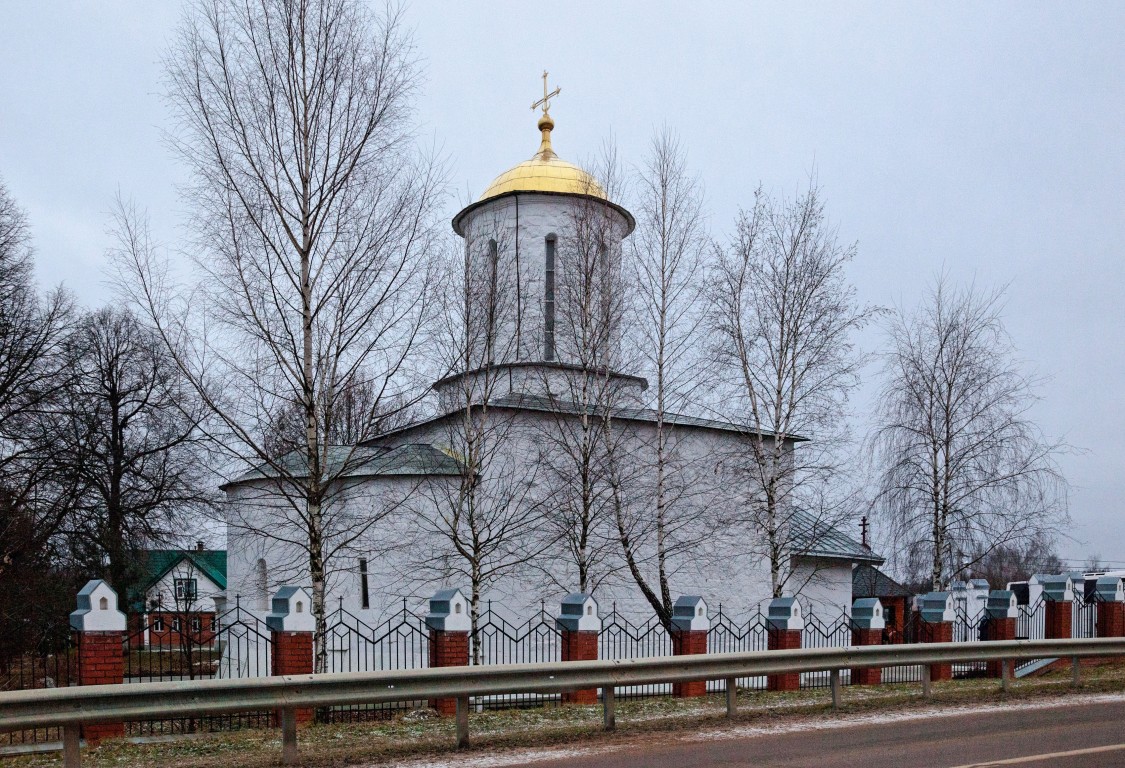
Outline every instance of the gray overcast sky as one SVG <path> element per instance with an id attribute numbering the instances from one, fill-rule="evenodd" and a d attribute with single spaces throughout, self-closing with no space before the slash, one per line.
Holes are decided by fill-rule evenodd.
<path id="1" fill-rule="evenodd" d="M 1062 436 L 1083 452 L 1063 457 L 1064 468 L 1073 485 L 1074 541 L 1062 544 L 1064 557 L 1125 561 L 1125 310 L 1125 3 L 848 4 L 644 2 L 534 3 L 416 2 L 406 10 L 427 74 L 419 109 L 425 135 L 451 160 L 451 213 L 469 191 L 478 195 L 495 175 L 532 154 L 538 144 L 530 102 L 539 96 L 544 67 L 564 90 L 553 109 L 555 149 L 566 159 L 580 161 L 613 136 L 625 161 L 638 161 L 654 128 L 666 124 L 679 133 L 707 187 L 712 231 L 722 237 L 759 182 L 772 191 L 793 192 L 814 166 L 842 239 L 860 244 L 851 277 L 868 303 L 913 305 L 926 281 L 944 267 L 955 280 L 1009 285 L 1006 322 L 1030 368 L 1049 377 L 1034 415 L 1049 434 Z M 108 208 L 117 189 L 149 209 L 159 238 L 172 245 L 185 221 L 173 185 L 184 173 L 160 141 L 168 116 L 160 95 L 160 58 L 181 14 L 176 2 L 9 2 L 0 25 L 0 174 L 31 217 L 42 284 L 64 283 L 90 306 L 108 299 L 103 273 Z"/>

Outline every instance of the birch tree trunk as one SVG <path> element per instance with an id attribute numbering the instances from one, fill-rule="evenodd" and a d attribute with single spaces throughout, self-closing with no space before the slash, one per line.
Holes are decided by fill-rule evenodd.
<path id="1" fill-rule="evenodd" d="M 416 343 L 432 314 L 434 216 L 441 196 L 441 170 L 415 150 L 413 101 L 418 79 L 411 42 L 396 11 L 374 12 L 357 0 L 267 0 L 248 4 L 230 0 L 195 0 L 167 58 L 168 97 L 178 125 L 171 139 L 194 174 L 186 195 L 195 215 L 189 241 L 196 269 L 194 286 L 176 287 L 136 211 L 124 204 L 117 213 L 124 244 L 117 258 L 128 294 L 141 306 L 218 424 L 213 434 L 228 458 L 242 467 L 232 476 L 244 500 L 225 509 L 228 528 L 246 533 L 272 562 L 271 585 L 293 580 L 312 584 L 317 670 L 324 670 L 328 594 L 334 573 L 352 568 L 348 561 L 382 546 L 374 529 L 401 508 L 401 500 L 346 490 L 345 480 L 366 459 L 356 445 L 336 445 L 346 413 L 349 437 L 358 443 L 376 437 L 389 418 L 408 409 L 421 391 L 414 377 L 426 369 Z M 366 508 L 363 514 L 346 511 L 349 504 Z"/>

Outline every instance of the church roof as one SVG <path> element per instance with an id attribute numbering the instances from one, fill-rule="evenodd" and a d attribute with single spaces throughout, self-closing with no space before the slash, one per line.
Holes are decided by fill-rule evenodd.
<path id="1" fill-rule="evenodd" d="M 885 560 L 861 543 L 844 534 L 836 527 L 803 510 L 796 510 L 790 515 L 791 537 L 794 551 L 802 556 L 849 560 L 855 562 L 866 562 L 881 564 Z"/>
<path id="2" fill-rule="evenodd" d="M 871 564 L 862 563 L 853 568 L 852 592 L 854 597 L 913 597 L 910 590 Z"/>
<path id="3" fill-rule="evenodd" d="M 326 475 L 339 477 L 460 475 L 460 466 L 457 460 L 430 444 L 409 443 L 392 447 L 383 445 L 333 446 L 328 449 Z M 277 471 L 267 463 L 263 463 L 226 484 L 223 489 L 245 482 L 279 476 Z M 280 458 L 276 463 L 285 471 L 299 477 L 305 476 L 303 456 L 295 451 Z"/>
<path id="4" fill-rule="evenodd" d="M 557 413 L 581 414 L 583 409 L 576 403 L 539 395 L 513 393 L 490 400 L 493 406 Z M 728 422 L 683 414 L 664 412 L 664 422 L 673 426 L 684 426 L 746 434 L 755 432 L 746 427 Z M 612 418 L 631 421 L 656 422 L 658 413 L 653 409 L 647 408 L 614 407 L 611 413 Z M 586 410 L 588 415 L 596 415 L 600 410 L 589 406 Z M 806 438 L 794 435 L 789 438 L 796 442 L 804 442 Z"/>
<path id="5" fill-rule="evenodd" d="M 578 166 L 561 159 L 553 150 L 551 134 L 555 124 L 544 106 L 544 112 L 538 123 L 541 139 L 539 148 L 531 158 L 520 163 L 497 176 L 478 199 L 459 212 L 452 220 L 454 232 L 464 235 L 462 227 L 467 215 L 489 201 L 502 197 L 524 193 L 536 193 L 546 195 L 572 195 L 594 200 L 616 211 L 624 218 L 627 228 L 626 234 L 631 233 L 636 224 L 633 216 L 625 209 L 609 200 L 606 191 L 590 173 Z"/>
<path id="6" fill-rule="evenodd" d="M 479 198 L 479 202 L 511 192 L 543 192 L 584 195 L 607 199 L 606 193 L 590 173 L 577 166 L 562 160 L 555 154 L 551 142 L 551 133 L 555 123 L 545 112 L 537 124 L 541 134 L 541 142 L 539 148 L 532 158 L 518 164 L 497 177 Z"/>

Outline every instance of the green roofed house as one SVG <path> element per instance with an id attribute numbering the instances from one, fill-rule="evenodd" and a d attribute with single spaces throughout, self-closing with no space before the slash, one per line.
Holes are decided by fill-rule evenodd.
<path id="1" fill-rule="evenodd" d="M 163 549 L 145 550 L 140 555 L 141 577 L 130 601 L 130 647 L 175 647 L 186 641 L 196 645 L 207 645 L 213 642 L 216 630 L 217 604 L 225 598 L 227 583 L 227 550 L 207 550 L 200 541 L 194 549 Z"/>

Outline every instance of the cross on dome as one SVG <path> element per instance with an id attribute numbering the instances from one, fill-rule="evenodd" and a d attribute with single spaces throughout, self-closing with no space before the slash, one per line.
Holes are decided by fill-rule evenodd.
<path id="1" fill-rule="evenodd" d="M 533 111 L 537 108 L 542 107 L 543 116 L 548 116 L 548 112 L 550 104 L 550 99 L 558 96 L 561 92 L 561 87 L 557 87 L 548 94 L 548 73 L 545 69 L 542 74 L 543 86 L 543 98 L 535 102 L 530 106 Z"/>

